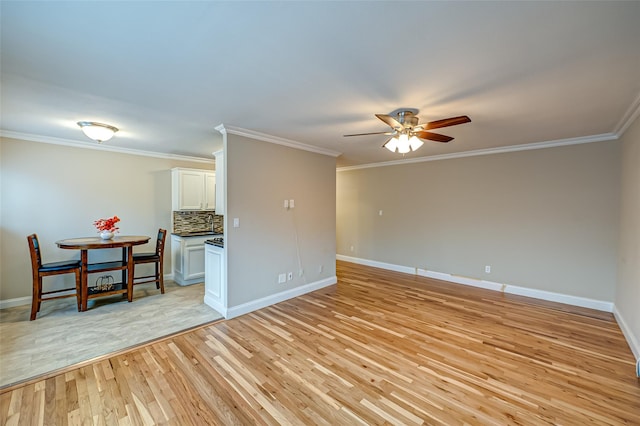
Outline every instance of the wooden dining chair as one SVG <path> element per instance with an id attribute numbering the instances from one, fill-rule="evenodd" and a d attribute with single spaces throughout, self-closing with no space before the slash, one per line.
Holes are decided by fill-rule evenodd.
<path id="1" fill-rule="evenodd" d="M 163 295 L 165 291 L 163 277 L 163 264 L 164 250 L 167 231 L 164 229 L 160 228 L 157 235 L 156 247 L 155 252 L 149 253 L 133 253 L 134 271 L 134 276 L 136 266 L 142 264 L 151 263 L 155 263 L 155 274 L 146 276 L 136 277 L 134 279 L 133 285 L 154 282 L 156 283 L 156 288 L 160 290 Z"/>
<path id="2" fill-rule="evenodd" d="M 27 237 L 29 247 L 32 267 L 33 287 L 33 293 L 30 320 L 35 320 L 37 313 L 40 309 L 42 301 L 75 296 L 77 301 L 77 306 L 79 312 L 82 307 L 81 292 L 81 260 L 69 260 L 47 263 L 42 263 L 42 257 L 38 239 L 36 234 L 32 234 Z M 75 288 L 70 288 L 48 291 L 43 291 L 43 277 L 47 276 L 58 275 L 69 273 L 75 273 Z M 55 295 L 55 294 L 65 292 L 67 293 Z M 74 290 L 73 294 L 68 292 Z"/>

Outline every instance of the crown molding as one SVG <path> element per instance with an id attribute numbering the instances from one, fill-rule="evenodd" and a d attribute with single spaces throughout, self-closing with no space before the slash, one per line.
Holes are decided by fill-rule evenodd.
<path id="1" fill-rule="evenodd" d="M 616 127 L 614 132 L 618 138 L 622 136 L 626 130 L 635 120 L 640 114 L 640 92 L 627 110 Z"/>
<path id="2" fill-rule="evenodd" d="M 214 163 L 214 159 L 162 153 L 125 148 L 112 146 L 107 144 L 88 143 L 85 141 L 79 141 L 68 139 L 17 132 L 0 129 L 0 136 L 3 137 L 28 141 L 35 142 L 67 146 L 78 148 L 113 152 L 125 154 L 167 159 L 206 163 Z"/>
<path id="3" fill-rule="evenodd" d="M 215 127 L 215 129 L 224 135 L 231 134 L 246 137 L 284 146 L 316 153 L 334 157 L 338 157 L 342 153 L 335 151 L 287 139 L 258 132 L 221 124 Z"/>
<path id="4" fill-rule="evenodd" d="M 588 143 L 615 140 L 619 138 L 615 133 L 606 133 L 584 137 L 563 139 L 543 142 L 525 144 L 474 150 L 462 152 L 421 157 L 404 160 L 396 160 L 384 162 L 342 167 L 336 168 L 337 172 L 379 167 L 399 165 L 460 158 L 522 151 L 549 148 Z"/>
<path id="5" fill-rule="evenodd" d="M 495 154 L 540 149 L 580 144 L 607 141 L 619 139 L 626 130 L 640 114 L 640 94 L 638 95 L 616 127 L 616 132 L 589 136 L 501 147 L 483 149 L 447 154 L 435 155 L 409 159 L 342 167 L 337 167 L 336 172 L 416 163 Z M 31 134 L 0 129 L 0 137 L 2 137 L 88 149 L 106 151 L 157 158 L 206 163 L 213 163 L 214 159 L 162 153 L 124 148 L 101 144 L 89 144 L 85 141 L 81 141 Z M 334 157 L 338 157 L 342 153 L 302 143 L 291 140 L 236 127 L 220 124 L 214 128 L 223 135 L 232 134 L 250 138 Z"/>

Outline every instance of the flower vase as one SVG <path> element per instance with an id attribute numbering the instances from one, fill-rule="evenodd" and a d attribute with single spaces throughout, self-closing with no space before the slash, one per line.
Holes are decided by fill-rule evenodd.
<path id="1" fill-rule="evenodd" d="M 100 238 L 104 240 L 109 240 L 113 238 L 114 237 L 114 233 L 109 231 L 101 231 L 100 234 Z"/>

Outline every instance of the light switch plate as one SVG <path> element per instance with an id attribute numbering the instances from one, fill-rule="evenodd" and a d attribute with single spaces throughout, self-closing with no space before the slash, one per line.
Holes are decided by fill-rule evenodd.
<path id="1" fill-rule="evenodd" d="M 239 218 L 234 218 L 233 221 L 233 226 L 234 228 L 238 228 L 240 225 Z"/>

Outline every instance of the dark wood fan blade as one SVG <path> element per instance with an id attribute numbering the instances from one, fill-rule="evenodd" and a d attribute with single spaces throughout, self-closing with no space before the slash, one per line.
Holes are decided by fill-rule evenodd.
<path id="1" fill-rule="evenodd" d="M 388 115 L 380 114 L 375 114 L 375 116 L 385 123 L 391 127 L 395 129 L 398 128 L 403 128 L 402 124 L 392 117 Z"/>
<path id="2" fill-rule="evenodd" d="M 439 128 L 457 125 L 467 123 L 472 121 L 468 116 L 459 116 L 440 120 L 429 122 L 421 126 L 422 128 L 426 130 Z"/>
<path id="3" fill-rule="evenodd" d="M 372 135 L 376 135 L 380 134 L 391 135 L 394 133 L 392 132 L 375 132 L 371 133 L 367 133 L 355 134 L 342 135 L 345 137 L 355 136 Z"/>
<path id="4" fill-rule="evenodd" d="M 454 139 L 453 137 L 448 136 L 430 132 L 422 131 L 414 133 L 416 136 L 422 139 L 425 139 L 433 141 L 442 142 L 446 143 Z"/>

